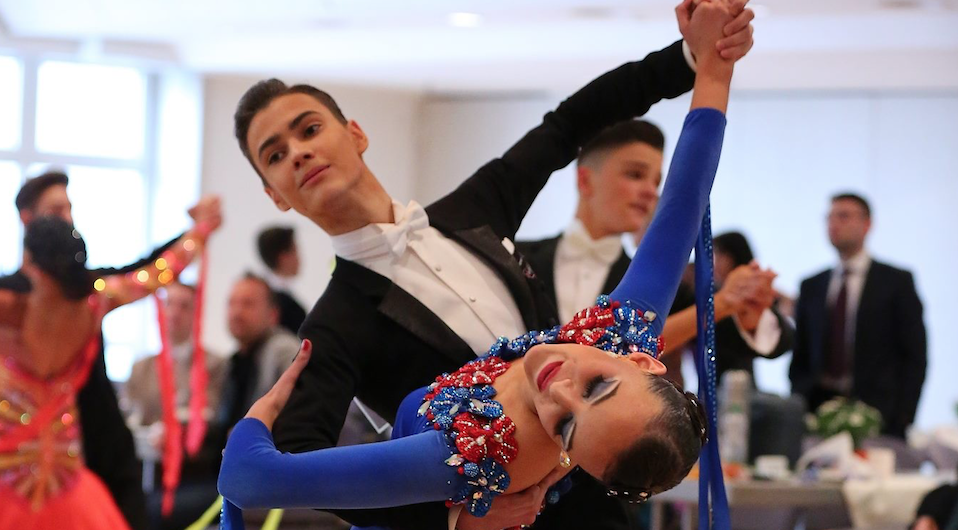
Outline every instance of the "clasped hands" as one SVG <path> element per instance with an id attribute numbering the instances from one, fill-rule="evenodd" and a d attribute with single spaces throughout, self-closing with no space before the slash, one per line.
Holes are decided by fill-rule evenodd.
<path id="1" fill-rule="evenodd" d="M 684 0 L 675 10 L 679 29 L 692 54 L 696 61 L 712 56 L 716 56 L 730 62 L 734 62 L 744 57 L 753 46 L 753 28 L 750 23 L 754 18 L 754 12 L 746 7 L 747 0 Z"/>
<path id="2" fill-rule="evenodd" d="M 772 285 L 773 280 L 777 277 L 777 273 L 769 269 L 762 269 L 754 259 L 751 263 L 737 267 L 728 274 L 721 288 L 716 294 L 716 303 L 726 305 L 731 313 L 736 316 L 741 327 L 746 331 L 753 332 L 756 328 L 762 313 L 772 306 L 777 294 Z"/>

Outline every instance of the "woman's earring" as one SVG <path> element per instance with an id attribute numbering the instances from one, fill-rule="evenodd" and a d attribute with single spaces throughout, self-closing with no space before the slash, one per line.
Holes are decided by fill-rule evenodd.
<path id="1" fill-rule="evenodd" d="M 569 468 L 571 465 L 571 459 L 566 451 L 562 450 L 559 456 L 559 465 L 564 468 Z"/>

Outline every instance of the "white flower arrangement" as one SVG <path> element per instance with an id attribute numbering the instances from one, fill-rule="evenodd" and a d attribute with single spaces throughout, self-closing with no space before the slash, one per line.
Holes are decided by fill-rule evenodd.
<path id="1" fill-rule="evenodd" d="M 864 439 L 878 435 L 882 424 L 882 418 L 880 412 L 874 408 L 860 401 L 839 397 L 830 400 L 819 406 L 815 413 L 806 415 L 806 426 L 810 432 L 818 435 L 826 439 L 845 430 L 852 436 L 855 447 L 859 447 Z"/>

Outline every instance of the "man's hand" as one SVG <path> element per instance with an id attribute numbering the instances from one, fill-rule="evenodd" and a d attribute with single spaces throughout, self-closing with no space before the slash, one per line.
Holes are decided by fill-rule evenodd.
<path id="1" fill-rule="evenodd" d="M 698 65 L 707 60 L 719 59 L 720 55 L 717 46 L 718 41 L 725 37 L 724 28 L 735 20 L 730 10 L 730 6 L 726 0 L 702 0 L 697 2 L 693 0 L 693 8 L 687 26 L 686 41 L 695 57 Z"/>
<path id="2" fill-rule="evenodd" d="M 754 18 L 754 11 L 746 8 L 747 0 L 684 0 L 675 10 L 679 29 L 684 39 L 689 45 L 690 50 L 696 59 L 711 51 L 713 46 L 723 59 L 735 61 L 745 56 L 753 45 L 753 29 L 751 22 Z M 733 18 L 725 20 L 721 35 L 706 36 L 702 34 L 703 26 L 697 22 L 693 26 L 693 13 L 700 4 L 713 2 L 718 4 L 705 11 L 724 10 Z M 702 13 L 699 18 L 706 18 L 701 16 L 707 13 Z M 719 22 L 712 20 L 712 24 Z"/>
<path id="3" fill-rule="evenodd" d="M 724 37 L 716 43 L 717 50 L 724 59 L 736 61 L 744 57 L 753 46 L 753 27 L 751 23 L 754 18 L 754 12 L 750 9 L 746 9 L 747 0 L 733 0 L 731 8 L 731 14 L 736 17 L 724 27 Z"/>
<path id="4" fill-rule="evenodd" d="M 526 525 L 532 525 L 543 508 L 545 503 L 545 496 L 549 489 L 572 469 L 557 467 L 545 478 L 537 484 L 517 493 L 498 496 L 493 502 L 490 510 L 484 517 L 478 518 L 471 515 L 464 510 L 460 515 L 456 526 L 457 530 L 499 530 Z"/>

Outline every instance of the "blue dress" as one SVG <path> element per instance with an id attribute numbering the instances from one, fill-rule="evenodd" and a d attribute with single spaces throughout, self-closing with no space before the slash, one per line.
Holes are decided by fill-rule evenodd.
<path id="1" fill-rule="evenodd" d="M 276 449 L 270 432 L 260 420 L 244 419 L 236 425 L 226 446 L 218 486 L 225 499 L 223 528 L 242 528 L 239 508 L 273 508 L 365 509 L 390 507 L 452 499 L 464 487 L 466 478 L 446 462 L 452 453 L 443 431 L 432 429 L 431 422 L 419 412 L 426 389 L 420 389 L 409 394 L 398 409 L 392 440 L 355 446 L 338 447 L 297 454 L 281 453 Z M 657 212 L 623 280 L 610 295 L 611 300 L 625 302 L 660 315 L 667 315 L 698 234 L 718 165 L 726 123 L 724 114 L 714 109 L 702 108 L 691 111 L 687 116 L 673 158 Z M 665 318 L 655 318 L 649 323 L 655 335 L 660 335 Z"/>

